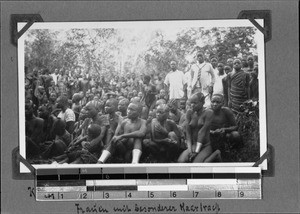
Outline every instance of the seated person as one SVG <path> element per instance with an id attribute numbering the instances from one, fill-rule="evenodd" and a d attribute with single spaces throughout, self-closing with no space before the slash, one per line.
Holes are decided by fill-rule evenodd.
<path id="1" fill-rule="evenodd" d="M 97 163 L 97 161 L 100 155 L 100 152 L 102 148 L 100 148 L 93 146 L 92 141 L 97 138 L 100 134 L 101 132 L 101 127 L 96 124 L 92 124 L 88 126 L 87 131 L 87 136 L 78 139 L 71 143 L 68 148 L 65 154 L 55 157 L 54 160 L 61 164 L 64 163 L 78 164 L 85 163 L 85 164 L 90 163 Z"/>
<path id="2" fill-rule="evenodd" d="M 150 110 L 146 123 L 147 121 L 147 126 L 150 125 L 150 124 L 152 120 L 152 119 L 156 117 L 156 110 L 158 106 L 162 104 L 166 104 L 166 100 L 162 99 L 160 99 L 156 101 L 155 106 L 151 112 Z"/>
<path id="3" fill-rule="evenodd" d="M 185 99 L 180 99 L 179 108 L 180 111 L 184 113 L 186 113 L 186 106 L 187 100 Z"/>
<path id="4" fill-rule="evenodd" d="M 191 162 L 198 163 L 204 162 L 213 152 L 212 147 L 210 141 L 210 129 L 211 123 L 213 119 L 213 111 L 210 109 L 206 109 L 203 107 L 205 102 L 205 97 L 201 92 L 197 92 L 190 97 L 189 100 L 191 104 L 191 109 L 188 110 L 186 114 L 186 136 L 187 150 L 183 151 L 178 160 L 179 163 Z"/>
<path id="5" fill-rule="evenodd" d="M 40 146 L 43 140 L 43 133 L 44 121 L 42 118 L 36 117 L 33 113 L 34 109 L 34 105 L 32 101 L 28 99 L 25 102 L 25 125 L 26 145 L 26 158 L 32 158 L 39 155 Z"/>
<path id="6" fill-rule="evenodd" d="M 57 108 L 61 110 L 57 117 L 62 119 L 66 124 L 66 130 L 71 134 L 72 134 L 75 128 L 74 126 L 75 124 L 75 119 L 76 121 L 75 115 L 72 109 L 69 108 L 69 102 L 67 97 L 63 95 L 57 99 Z"/>
<path id="7" fill-rule="evenodd" d="M 125 98 L 124 98 L 120 100 L 118 104 L 118 111 L 122 117 L 126 117 L 127 115 L 127 108 L 129 104 L 129 99 Z"/>
<path id="8" fill-rule="evenodd" d="M 168 118 L 169 112 L 169 108 L 166 104 L 162 104 L 157 107 L 156 114 L 156 118 L 153 119 L 151 123 L 151 141 L 144 141 L 145 150 L 150 150 L 150 152 L 160 163 L 164 163 L 175 162 L 177 159 L 181 148 L 181 144 L 184 143 L 183 135 L 178 128 L 175 122 L 169 119 Z"/>
<path id="9" fill-rule="evenodd" d="M 233 144 L 237 143 L 241 141 L 241 137 L 237 130 L 238 128 L 234 116 L 234 114 L 231 109 L 227 107 L 223 107 L 224 103 L 224 96 L 220 94 L 215 94 L 212 96 L 211 105 L 211 109 L 213 110 L 213 114 L 214 116 L 211 124 L 210 131 L 211 141 L 213 150 L 220 150 L 221 154 L 225 154 L 225 143 L 228 142 L 232 144 Z"/>
<path id="10" fill-rule="evenodd" d="M 54 125 L 57 119 L 50 111 L 51 111 L 47 106 L 43 105 L 38 108 L 38 116 L 44 120 L 43 135 L 44 133 L 43 140 L 44 141 L 51 141 L 55 139 L 54 129 Z"/>
<path id="11" fill-rule="evenodd" d="M 109 121 L 109 125 L 105 138 L 104 145 L 107 145 L 110 141 L 113 136 L 114 136 L 116 129 L 120 123 L 121 123 L 123 118 L 119 115 L 116 113 L 118 106 L 118 102 L 115 98 L 111 98 L 106 102 L 105 106 L 105 110 L 106 116 L 107 116 Z M 126 109 L 127 111 L 127 108 Z"/>
<path id="12" fill-rule="evenodd" d="M 41 146 L 41 155 L 44 159 L 51 158 L 56 156 L 61 155 L 64 153 L 71 142 L 71 135 L 66 129 L 66 124 L 63 120 L 59 119 L 54 122 L 53 127 L 53 134 L 55 135 L 55 139 L 51 141 L 45 141 Z"/>
<path id="13" fill-rule="evenodd" d="M 130 99 L 130 103 L 135 102 L 140 102 L 141 100 L 139 96 L 135 97 L 134 97 Z"/>
<path id="14" fill-rule="evenodd" d="M 78 119 L 82 106 L 81 108 L 80 102 L 81 98 L 82 98 L 80 94 L 79 93 L 75 93 L 72 97 L 72 109 L 75 115 L 75 121 L 78 121 Z"/>
<path id="15" fill-rule="evenodd" d="M 35 95 L 37 97 L 39 104 L 40 105 L 49 103 L 48 102 L 48 97 L 44 87 L 43 86 L 39 86 L 36 88 Z"/>
<path id="16" fill-rule="evenodd" d="M 138 96 L 140 99 L 141 100 L 143 96 L 143 93 L 142 92 L 138 92 L 137 98 Z M 131 100 L 130 99 L 130 101 L 131 101 Z"/>
<path id="17" fill-rule="evenodd" d="M 183 114 L 178 108 L 178 101 L 175 99 L 170 99 L 168 103 L 168 106 L 170 110 L 169 117 L 169 119 L 173 120 L 178 126 L 180 119 Z"/>
<path id="18" fill-rule="evenodd" d="M 46 105 L 49 110 L 50 113 L 53 114 L 55 113 L 55 111 L 57 108 L 56 99 L 57 101 L 57 94 L 55 93 L 50 93 L 49 99 L 47 104 Z M 56 115 L 60 112 L 56 112 L 58 113 L 54 116 L 58 116 Z"/>
<path id="19" fill-rule="evenodd" d="M 93 147 L 94 146 L 103 147 L 103 142 L 105 138 L 105 136 L 109 127 L 109 120 L 107 116 L 108 115 L 100 115 L 96 109 L 95 105 L 94 105 L 93 101 L 90 101 L 83 107 L 81 111 L 79 117 L 79 121 L 80 119 L 81 123 L 79 127 L 76 131 L 77 131 L 77 133 L 81 132 L 81 136 L 85 136 L 86 135 L 87 127 L 91 124 L 98 124 L 101 128 L 101 133 L 97 138 L 93 139 L 91 143 Z"/>
<path id="20" fill-rule="evenodd" d="M 128 163 L 130 162 L 134 164 L 138 163 L 142 153 L 142 140 L 146 133 L 146 121 L 140 118 L 143 105 L 139 102 L 135 102 L 129 104 L 127 111 L 127 117 L 117 128 L 114 136 L 105 150 L 103 150 L 102 154 L 99 159 L 97 163 L 105 163 L 108 158 L 116 153 L 119 155 L 123 156 L 124 162 Z M 132 157 L 130 161 L 131 155 Z"/>
<path id="21" fill-rule="evenodd" d="M 168 100 L 168 97 L 166 91 L 163 89 L 162 89 L 158 92 L 160 93 L 156 95 L 156 99 L 158 100 L 161 99 Z"/>

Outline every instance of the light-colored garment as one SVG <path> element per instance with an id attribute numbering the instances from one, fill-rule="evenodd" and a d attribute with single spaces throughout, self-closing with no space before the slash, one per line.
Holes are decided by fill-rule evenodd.
<path id="1" fill-rule="evenodd" d="M 73 121 L 75 121 L 75 115 L 73 111 L 74 110 L 72 110 L 69 108 L 67 108 L 65 112 L 63 112 L 61 111 L 58 115 L 57 117 L 66 122 Z"/>
<path id="2" fill-rule="evenodd" d="M 213 94 L 220 94 L 224 95 L 223 82 L 222 83 L 223 78 L 227 77 L 226 76 L 225 72 L 223 75 L 219 75 L 218 73 L 219 73 L 218 69 L 216 72 L 215 70 L 215 81 L 213 89 Z"/>
<path id="3" fill-rule="evenodd" d="M 58 75 L 54 73 L 53 73 L 49 76 L 52 76 L 53 80 L 55 83 L 56 86 L 58 82 Z"/>
<path id="4" fill-rule="evenodd" d="M 183 75 L 185 75 L 185 79 L 187 86 L 187 98 L 191 98 L 190 97 L 192 93 L 192 88 L 191 84 L 192 80 L 191 72 L 190 70 L 188 71 Z"/>
<path id="5" fill-rule="evenodd" d="M 191 79 L 190 86 L 193 94 L 199 91 L 202 92 L 205 97 L 205 102 L 204 107 L 208 107 L 210 106 L 210 102 L 209 87 L 214 85 L 215 81 L 215 77 L 214 70 L 211 64 L 206 62 L 201 63 L 197 62 L 191 66 Z M 195 90 L 193 90 L 193 89 L 197 89 Z"/>
<path id="6" fill-rule="evenodd" d="M 200 64 L 197 62 L 191 66 L 192 79 L 191 82 L 191 87 L 200 87 L 203 94 L 206 95 L 208 92 L 208 87 L 214 85 L 215 81 L 214 69 L 210 63 L 204 62 Z M 198 81 L 199 73 L 200 71 L 200 81 Z"/>
<path id="7" fill-rule="evenodd" d="M 183 98 L 184 94 L 184 93 L 183 89 L 185 82 L 186 84 L 184 72 L 177 70 L 175 71 L 170 71 L 166 76 L 164 83 L 165 84 L 169 87 L 169 99 L 179 99 Z"/>

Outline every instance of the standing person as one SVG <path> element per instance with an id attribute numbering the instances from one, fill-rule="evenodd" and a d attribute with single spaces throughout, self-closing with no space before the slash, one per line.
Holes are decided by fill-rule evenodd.
<path id="1" fill-rule="evenodd" d="M 242 65 L 242 69 L 245 71 L 247 71 L 248 67 L 247 56 L 245 55 L 244 54 L 242 60 L 241 58 Z"/>
<path id="2" fill-rule="evenodd" d="M 231 69 L 233 69 L 233 60 L 234 62 L 233 58 L 228 58 L 226 62 L 229 67 L 230 65 Z"/>
<path id="3" fill-rule="evenodd" d="M 186 87 L 186 91 L 187 95 L 186 99 L 189 99 L 192 94 L 192 76 L 191 65 L 187 66 L 186 65 L 184 76 L 185 74 Z M 193 74 L 194 76 L 194 73 Z"/>
<path id="4" fill-rule="evenodd" d="M 67 94 L 69 99 L 72 99 L 73 95 L 75 92 L 75 84 L 76 80 L 73 75 L 69 74 L 66 86 Z"/>
<path id="5" fill-rule="evenodd" d="M 241 104 L 250 98 L 250 89 L 249 87 L 250 77 L 249 73 L 245 72 L 240 68 L 242 68 L 241 61 L 240 59 L 235 59 L 234 62 L 234 69 L 228 76 L 228 91 L 229 95 L 228 98 L 229 98 L 228 102 L 230 109 L 231 107 L 234 112 L 239 112 L 239 108 Z"/>
<path id="6" fill-rule="evenodd" d="M 213 89 L 213 94 L 222 94 L 223 96 L 224 92 L 223 80 L 226 76 L 226 75 L 224 71 L 224 67 L 223 63 L 218 63 L 217 68 L 217 72 L 215 74 L 215 83 Z"/>
<path id="7" fill-rule="evenodd" d="M 224 68 L 225 74 L 228 75 L 232 70 L 232 69 L 229 65 L 225 65 Z"/>
<path id="8" fill-rule="evenodd" d="M 74 95 L 73 93 L 72 100 L 72 109 L 75 115 L 76 121 L 78 121 L 79 116 L 82 106 L 80 105 L 81 95 L 79 93 L 75 93 Z"/>
<path id="9" fill-rule="evenodd" d="M 224 106 L 227 107 L 228 107 L 228 98 L 229 100 L 228 96 L 229 96 L 228 92 L 228 88 L 229 80 L 228 81 L 229 76 L 228 74 L 232 72 L 232 68 L 228 65 L 226 65 L 225 64 L 224 69 L 226 75 L 222 80 L 223 84 L 224 98 Z"/>
<path id="10" fill-rule="evenodd" d="M 258 65 L 257 65 L 255 66 L 254 67 L 253 72 L 251 74 L 251 79 L 249 84 L 250 90 L 250 98 L 254 100 L 258 100 L 259 96 L 258 89 Z"/>
<path id="11" fill-rule="evenodd" d="M 218 59 L 214 56 L 212 56 L 210 61 L 213 68 L 215 72 L 216 74 L 218 70 L 217 71 Z"/>
<path id="12" fill-rule="evenodd" d="M 142 104 L 144 105 L 143 112 L 141 118 L 143 119 L 147 119 L 150 110 L 151 112 L 153 108 L 154 108 L 156 100 L 156 87 L 149 81 L 151 81 L 151 77 L 149 75 L 145 75 L 143 81 L 144 85 L 143 92 L 143 96 L 141 100 Z"/>
<path id="13" fill-rule="evenodd" d="M 51 75 L 53 80 L 56 86 L 58 82 L 59 70 L 58 71 L 57 67 Z"/>
<path id="14" fill-rule="evenodd" d="M 58 77 L 57 83 L 59 90 L 59 95 L 63 95 L 66 91 L 66 87 L 67 77 L 65 74 L 65 71 L 62 69 L 60 69 Z"/>
<path id="15" fill-rule="evenodd" d="M 165 90 L 168 91 L 169 95 L 169 99 L 181 99 L 185 97 L 186 97 L 186 84 L 185 77 L 183 72 L 178 70 L 177 68 L 177 64 L 175 61 L 171 61 L 170 65 L 171 69 L 171 71 L 167 74 L 165 79 L 164 82 L 165 86 Z"/>
<path id="16" fill-rule="evenodd" d="M 157 92 L 158 91 L 162 90 L 164 87 L 164 83 L 163 79 L 161 75 L 157 75 L 157 80 L 155 82 Z"/>
<path id="17" fill-rule="evenodd" d="M 192 82 L 191 80 L 192 94 L 193 94 L 197 92 L 202 92 L 205 97 L 205 104 L 204 108 L 210 106 L 210 101 L 213 90 L 213 86 L 215 82 L 215 77 L 214 70 L 211 64 L 207 62 L 204 61 L 204 54 L 200 52 L 201 53 L 197 53 L 197 63 L 193 64 L 191 68 L 191 72 Z"/>
<path id="18" fill-rule="evenodd" d="M 251 55 L 250 54 L 247 58 L 247 62 L 248 66 L 246 70 L 245 71 L 249 73 L 252 73 L 254 70 L 254 57 Z"/>
<path id="19" fill-rule="evenodd" d="M 191 104 L 191 109 L 188 110 L 186 114 L 186 136 L 187 150 L 183 151 L 178 160 L 179 163 L 190 162 L 204 162 L 212 153 L 212 147 L 210 141 L 210 128 L 213 118 L 213 110 L 204 108 L 205 96 L 200 92 L 196 92 L 198 93 L 193 94 L 189 100 Z"/>

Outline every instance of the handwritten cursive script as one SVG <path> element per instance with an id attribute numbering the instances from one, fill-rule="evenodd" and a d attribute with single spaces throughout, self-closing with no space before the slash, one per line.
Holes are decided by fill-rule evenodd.
<path id="1" fill-rule="evenodd" d="M 193 203 L 182 202 L 175 205 L 170 205 L 166 202 L 162 204 L 154 205 L 151 206 L 147 205 L 135 203 L 134 205 L 130 205 L 125 203 L 123 204 L 119 202 L 114 206 L 109 208 L 95 203 L 93 206 L 82 206 L 78 203 L 75 203 L 76 213 L 79 214 L 84 214 L 107 213 L 175 213 L 173 212 L 182 213 L 219 213 L 221 209 L 218 203 L 210 204 L 205 203 L 201 202 Z"/>

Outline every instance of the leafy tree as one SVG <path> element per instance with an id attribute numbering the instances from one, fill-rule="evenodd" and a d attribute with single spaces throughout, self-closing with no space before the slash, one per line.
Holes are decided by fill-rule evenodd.
<path id="1" fill-rule="evenodd" d="M 180 70 L 184 70 L 186 65 L 193 63 L 196 51 L 203 51 L 208 59 L 212 55 L 218 56 L 220 62 L 226 62 L 228 57 L 235 57 L 243 55 L 248 55 L 256 46 L 254 39 L 255 29 L 250 27 L 210 28 L 197 27 L 199 28 L 186 28 L 182 29 L 176 34 L 175 38 L 171 39 L 161 30 L 157 30 L 152 33 L 147 40 L 142 35 L 135 35 L 131 37 L 124 37 L 123 35 L 130 34 L 131 29 L 122 30 L 109 28 L 91 29 L 72 29 L 65 31 L 43 30 L 30 30 L 25 41 L 25 58 L 26 64 L 31 70 L 35 67 L 42 68 L 46 67 L 52 70 L 56 68 L 61 68 L 72 71 L 79 66 L 83 68 L 87 72 L 96 73 L 104 75 L 122 73 L 145 73 L 152 74 L 162 73 L 166 74 L 170 70 L 169 65 L 170 61 L 176 60 Z"/>

